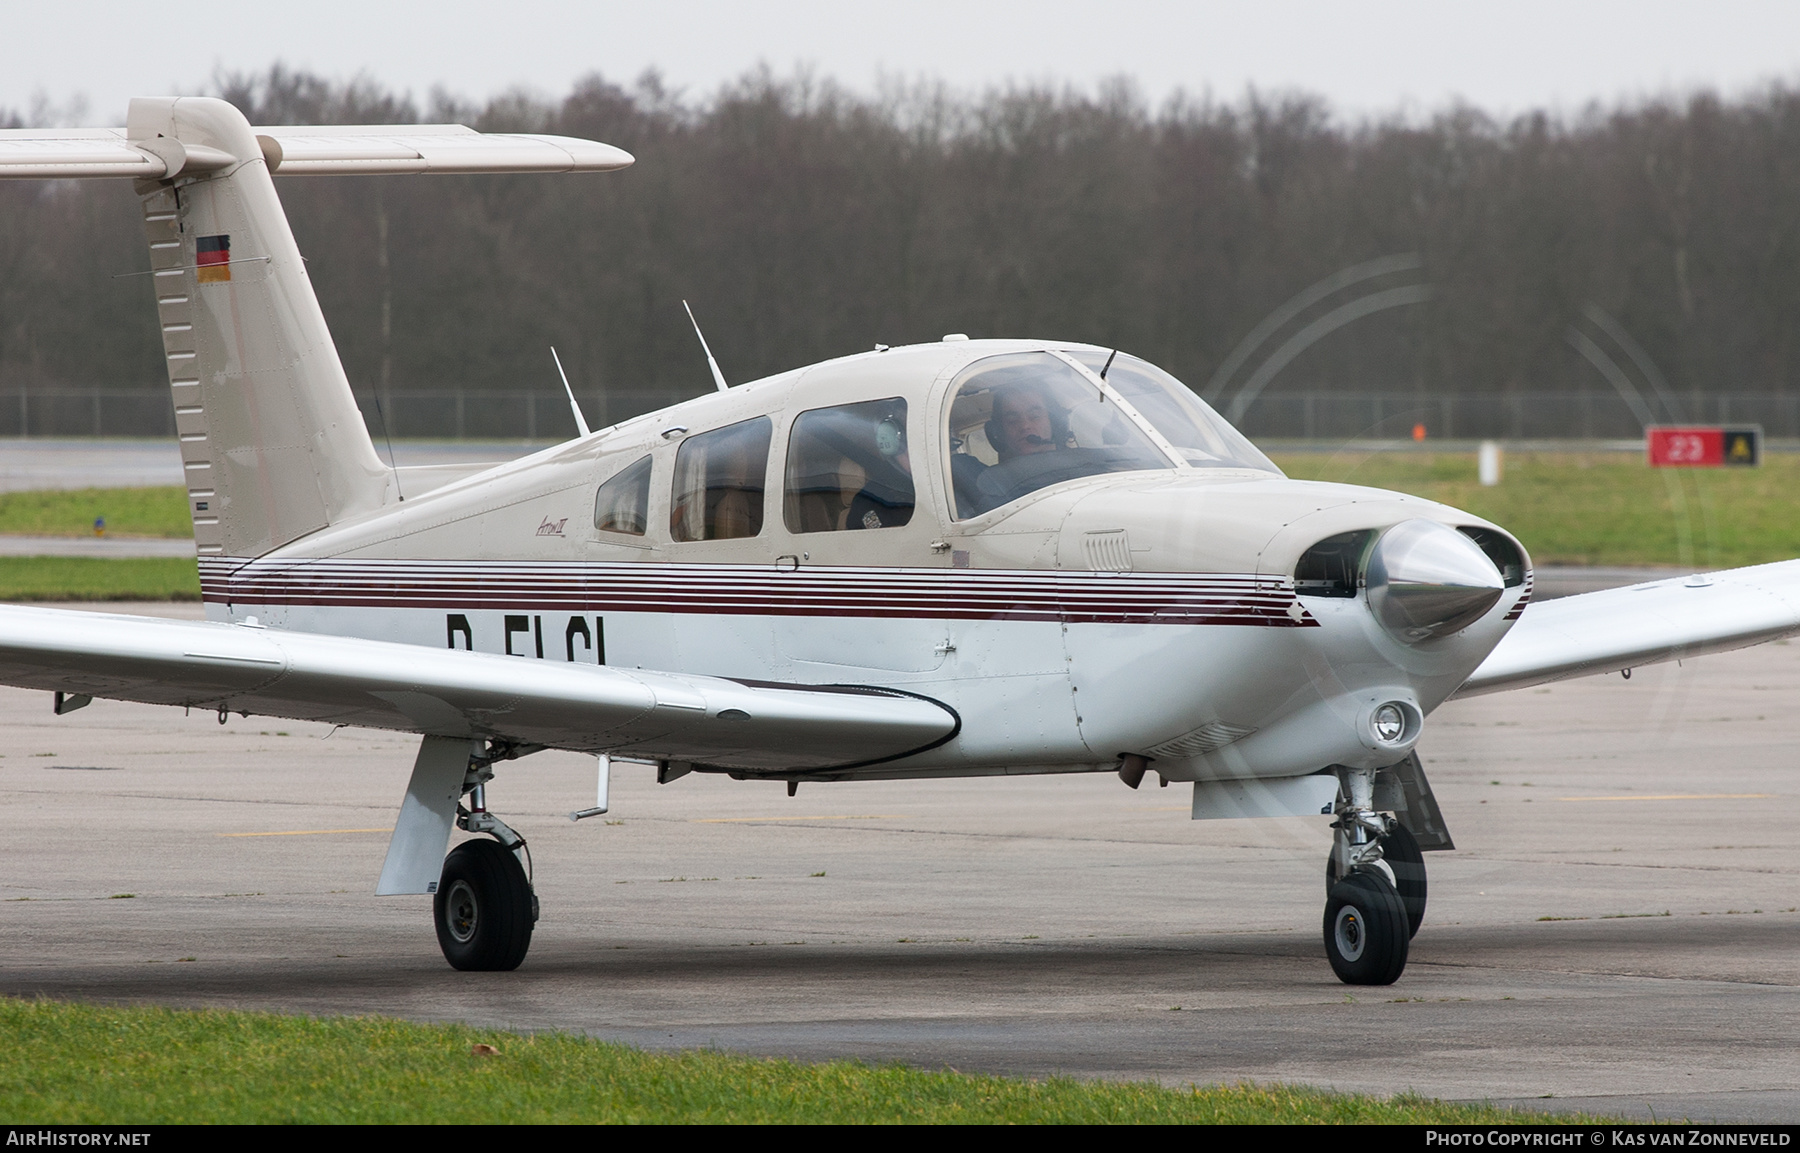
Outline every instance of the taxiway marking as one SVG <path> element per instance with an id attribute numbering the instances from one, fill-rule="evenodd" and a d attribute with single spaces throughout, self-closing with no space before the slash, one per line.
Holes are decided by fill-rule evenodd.
<path id="1" fill-rule="evenodd" d="M 1661 801 L 1684 800 L 1747 799 L 1767 799 L 1776 795 L 1765 793 L 1749 793 L 1747 794 L 1681 794 L 1626 796 L 1560 797 L 1555 800 L 1570 802 L 1607 801 Z"/>
<path id="2" fill-rule="evenodd" d="M 220 833 L 216 836 L 232 838 L 275 837 L 339 834 L 377 833 L 392 833 L 392 828 L 355 828 L 350 829 L 301 830 L 285 831 Z"/>
<path id="3" fill-rule="evenodd" d="M 797 816 L 764 816 L 729 818 L 701 818 L 691 819 L 689 823 L 728 823 L 794 821 L 853 820 L 905 819 L 902 815 L 819 815 Z"/>

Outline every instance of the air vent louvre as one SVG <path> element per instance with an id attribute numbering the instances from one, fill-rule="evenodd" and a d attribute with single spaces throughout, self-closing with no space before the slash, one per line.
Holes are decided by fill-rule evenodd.
<path id="1" fill-rule="evenodd" d="M 1154 747 L 1144 750 L 1147 755 L 1160 759 L 1181 759 L 1212 752 L 1255 732 L 1255 728 L 1245 728 L 1213 722 L 1182 736 Z"/>
<path id="2" fill-rule="evenodd" d="M 1115 571 L 1126 572 L 1132 570 L 1131 550 L 1125 529 L 1086 533 L 1084 540 L 1085 558 L 1089 569 L 1093 571 Z"/>

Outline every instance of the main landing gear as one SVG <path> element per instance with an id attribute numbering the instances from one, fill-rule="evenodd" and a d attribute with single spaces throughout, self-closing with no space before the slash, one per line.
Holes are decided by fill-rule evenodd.
<path id="1" fill-rule="evenodd" d="M 444 956 L 455 969 L 469 971 L 509 971 L 518 967 L 527 953 L 539 908 L 525 864 L 529 851 L 523 838 L 485 808 L 485 777 L 468 791 L 469 807 L 457 806 L 456 826 L 466 832 L 487 834 L 495 839 L 470 840 L 458 845 L 447 855 L 434 899 L 434 914 L 437 936 Z M 491 777 L 491 770 L 484 764 L 479 771 Z"/>
<path id="2" fill-rule="evenodd" d="M 1345 984 L 1382 985 L 1394 983 L 1405 969 L 1411 937 L 1416 934 L 1424 916 L 1427 886 L 1422 853 L 1416 837 L 1395 817 L 1374 810 L 1375 770 L 1342 770 L 1342 792 L 1335 811 L 1333 848 L 1327 864 L 1327 899 L 1323 922 L 1324 945 L 1333 970 Z"/>

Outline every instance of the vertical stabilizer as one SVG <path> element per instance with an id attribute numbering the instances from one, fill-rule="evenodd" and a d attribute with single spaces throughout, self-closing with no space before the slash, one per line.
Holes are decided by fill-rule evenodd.
<path id="1" fill-rule="evenodd" d="M 263 146 L 243 115 L 233 105 L 211 98 L 133 99 L 126 129 L 130 143 L 167 161 L 167 177 L 138 182 L 196 540 L 201 555 L 255 557 L 327 525 L 383 505 L 392 490 L 391 473 L 376 456 L 273 184 Z"/>

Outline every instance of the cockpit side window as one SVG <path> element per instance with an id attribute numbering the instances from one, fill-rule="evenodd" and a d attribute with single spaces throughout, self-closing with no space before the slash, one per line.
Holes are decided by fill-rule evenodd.
<path id="1" fill-rule="evenodd" d="M 948 417 L 949 476 L 956 518 L 974 517 L 1050 485 L 1075 478 L 1115 472 L 1174 468 L 1173 463 L 1135 422 L 1072 366 L 1045 351 L 988 357 L 967 368 L 953 384 Z"/>
<path id="2" fill-rule="evenodd" d="M 597 530 L 635 536 L 645 536 L 647 531 L 652 458 L 646 455 L 624 469 L 600 486 L 596 496 L 594 525 Z"/>
<path id="3" fill-rule="evenodd" d="M 688 437 L 677 452 L 670 522 L 671 537 L 676 541 L 724 540 L 759 536 L 764 516 L 764 489 L 772 428 L 769 417 L 759 417 Z"/>
<path id="4" fill-rule="evenodd" d="M 916 498 L 906 434 L 907 405 L 903 399 L 894 398 L 805 411 L 795 421 L 789 437 L 783 519 L 793 533 L 890 528 L 905 525 L 911 518 Z"/>
<path id="5" fill-rule="evenodd" d="M 1281 475 L 1279 469 L 1247 439 L 1174 376 L 1134 356 L 1089 350 L 1070 350 L 1069 355 L 1097 373 L 1105 369 L 1107 384 L 1114 388 L 1181 453 L 1188 467 L 1256 469 Z"/>

